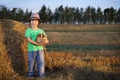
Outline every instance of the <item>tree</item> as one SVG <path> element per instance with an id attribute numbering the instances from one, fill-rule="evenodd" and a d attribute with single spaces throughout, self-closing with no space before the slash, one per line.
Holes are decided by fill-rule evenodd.
<path id="1" fill-rule="evenodd" d="M 65 19 L 65 23 L 69 23 L 69 17 L 68 13 L 69 15 L 69 10 L 67 6 L 66 5 L 64 13 Z"/>
<path id="2" fill-rule="evenodd" d="M 92 7 L 91 7 L 90 11 L 91 17 L 90 15 L 91 21 L 92 24 L 96 24 L 96 17 L 97 19 L 96 9 Z"/>
<path id="3" fill-rule="evenodd" d="M 116 11 L 113 7 L 109 8 L 108 8 L 104 10 L 105 21 L 110 24 L 113 23 L 114 23 Z"/>
<path id="4" fill-rule="evenodd" d="M 110 9 L 110 17 L 109 15 L 110 19 L 109 18 L 110 23 L 114 24 L 115 23 L 115 19 L 116 11 L 112 6 Z"/>
<path id="5" fill-rule="evenodd" d="M 18 15 L 16 15 L 17 8 L 13 8 L 10 12 L 10 18 L 14 20 L 16 19 L 14 18 Z"/>
<path id="6" fill-rule="evenodd" d="M 65 22 L 68 23 L 73 23 L 75 19 L 74 18 L 74 14 L 75 8 L 67 7 L 65 7 L 64 15 L 65 19 Z"/>
<path id="7" fill-rule="evenodd" d="M 62 5 L 58 8 L 59 20 L 59 21 L 61 24 L 64 23 L 65 20 L 64 15 L 64 9 Z"/>
<path id="8" fill-rule="evenodd" d="M 0 5 L 0 19 L 9 19 L 10 15 L 9 14 L 10 10 L 6 9 L 8 8 L 2 5 Z"/>
<path id="9" fill-rule="evenodd" d="M 47 12 L 46 11 L 47 9 L 45 5 L 44 4 L 39 12 L 40 16 L 40 17 L 42 21 L 42 23 L 46 23 L 47 21 Z"/>
<path id="10" fill-rule="evenodd" d="M 24 20 L 24 11 L 22 9 L 18 8 L 17 11 L 16 15 L 17 13 L 16 20 L 19 21 L 23 22 Z"/>
<path id="11" fill-rule="evenodd" d="M 53 19 L 56 24 L 59 24 L 59 16 L 60 16 L 57 8 L 56 7 L 54 14 Z"/>
<path id="12" fill-rule="evenodd" d="M 81 18 L 81 16 L 79 8 L 78 7 L 75 9 L 74 16 L 74 22 L 79 23 Z"/>
<path id="13" fill-rule="evenodd" d="M 116 14 L 116 23 L 120 24 L 120 8 L 119 8 Z"/>
<path id="14" fill-rule="evenodd" d="M 84 9 L 82 8 L 80 8 L 79 17 L 80 15 L 79 20 L 79 21 L 82 25 L 84 21 Z"/>
<path id="15" fill-rule="evenodd" d="M 89 24 L 91 23 L 91 10 L 90 6 L 88 6 L 85 11 L 84 20 L 85 25 L 86 23 Z"/>
<path id="16" fill-rule="evenodd" d="M 75 18 L 75 8 L 73 7 L 74 8 L 69 8 L 69 18 L 70 16 L 69 20 L 70 18 L 70 22 L 72 25 L 75 21 L 74 22 Z"/>
<path id="17" fill-rule="evenodd" d="M 24 17 L 23 18 L 24 22 L 29 22 L 30 16 L 32 12 L 32 11 L 29 12 L 27 8 L 26 11 L 24 13 Z"/>
<path id="18" fill-rule="evenodd" d="M 106 8 L 104 11 L 104 19 L 106 24 L 109 24 L 111 20 L 110 19 L 110 14 L 111 16 L 110 9 L 111 8 Z"/>
<path id="19" fill-rule="evenodd" d="M 100 7 L 98 7 L 97 10 L 97 19 L 96 17 L 97 24 L 102 24 L 103 22 L 103 14 Z"/>
<path id="20" fill-rule="evenodd" d="M 48 21 L 51 25 L 51 23 L 53 19 L 53 15 L 52 11 L 48 8 L 46 14 L 47 12 L 47 23 Z"/>

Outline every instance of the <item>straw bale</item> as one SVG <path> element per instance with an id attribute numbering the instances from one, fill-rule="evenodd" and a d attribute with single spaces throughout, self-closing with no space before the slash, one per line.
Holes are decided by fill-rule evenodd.
<path id="1" fill-rule="evenodd" d="M 27 49 L 26 45 L 27 47 L 26 41 L 24 37 L 24 33 L 26 28 L 24 24 L 16 21 L 11 20 L 1 19 L 0 22 L 0 35 L 1 33 L 0 38 L 0 73 L 1 75 L 8 74 L 12 74 L 16 73 L 19 74 L 23 74 L 27 69 L 26 64 L 27 66 Z"/>

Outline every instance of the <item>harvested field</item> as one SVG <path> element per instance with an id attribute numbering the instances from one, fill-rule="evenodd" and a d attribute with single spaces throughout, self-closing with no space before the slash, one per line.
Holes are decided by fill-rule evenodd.
<path id="1" fill-rule="evenodd" d="M 41 28 L 45 30 L 47 34 L 50 41 L 50 44 L 46 46 L 47 50 L 45 54 L 46 77 L 42 80 L 119 80 L 120 78 L 120 30 L 120 26 L 118 25 L 46 25 L 42 24 L 41 26 L 43 26 Z M 30 79 L 26 77 L 27 71 L 27 42 L 24 36 L 25 31 L 27 27 L 27 26 L 22 23 L 16 21 L 3 19 L 1 20 L 0 21 L 0 50 L 0 80 L 38 80 L 38 78 L 34 78 Z"/>

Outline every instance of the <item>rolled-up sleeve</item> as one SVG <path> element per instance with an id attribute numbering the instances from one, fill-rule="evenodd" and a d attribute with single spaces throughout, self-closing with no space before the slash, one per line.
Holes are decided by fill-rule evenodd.
<path id="1" fill-rule="evenodd" d="M 25 37 L 28 38 L 30 38 L 30 30 L 28 28 L 25 33 Z"/>

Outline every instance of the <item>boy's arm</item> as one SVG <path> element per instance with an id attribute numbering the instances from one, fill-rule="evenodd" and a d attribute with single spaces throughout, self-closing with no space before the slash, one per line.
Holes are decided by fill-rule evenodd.
<path id="1" fill-rule="evenodd" d="M 29 38 L 27 38 L 28 42 L 29 42 L 33 44 L 38 46 L 43 45 L 39 43 L 38 45 L 38 43 L 34 41 Z"/>
<path id="2" fill-rule="evenodd" d="M 44 43 L 45 45 L 50 43 L 49 42 L 49 41 L 47 37 L 42 38 L 44 39 Z"/>

